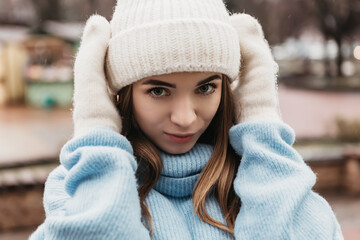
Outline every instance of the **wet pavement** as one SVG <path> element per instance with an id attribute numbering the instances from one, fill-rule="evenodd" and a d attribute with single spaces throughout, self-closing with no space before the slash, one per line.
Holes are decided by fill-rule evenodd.
<path id="1" fill-rule="evenodd" d="M 71 136 L 73 127 L 72 126 L 71 111 L 68 109 L 57 109 L 47 110 L 21 106 L 17 106 L 13 107 L 0 108 L 0 146 L 6 146 L 0 148 L 0 166 L 2 167 L 46 160 L 53 160 L 58 158 L 59 151 L 61 148 Z"/>
<path id="2" fill-rule="evenodd" d="M 360 92 L 330 92 L 311 90 L 306 90 L 289 88 L 284 86 L 279 86 L 279 96 L 280 106 L 284 122 L 288 123 L 295 131 L 298 139 L 305 138 L 307 139 L 316 138 L 334 137 L 336 130 L 335 120 L 337 116 L 347 119 L 351 121 L 355 120 L 360 121 Z"/>

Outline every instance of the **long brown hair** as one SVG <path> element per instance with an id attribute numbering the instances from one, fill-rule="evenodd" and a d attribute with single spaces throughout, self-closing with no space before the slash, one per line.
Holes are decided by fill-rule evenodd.
<path id="1" fill-rule="evenodd" d="M 207 129 L 198 141 L 213 145 L 214 149 L 209 161 L 203 169 L 194 187 L 192 199 L 195 212 L 201 220 L 226 231 L 230 233 L 234 236 L 234 226 L 236 217 L 240 209 L 241 202 L 239 197 L 235 193 L 233 186 L 233 182 L 240 162 L 240 157 L 236 155 L 229 142 L 229 129 L 234 125 L 235 119 L 235 112 L 232 94 L 228 77 L 223 74 L 222 83 L 222 91 L 220 104 L 216 114 Z M 122 134 L 128 138 L 132 145 L 134 150 L 134 154 L 138 162 L 137 176 L 141 177 L 139 189 L 138 189 L 142 214 L 145 218 L 145 222 L 152 235 L 153 233 L 151 215 L 146 202 L 146 197 L 156 183 L 161 173 L 162 167 L 162 162 L 156 146 L 145 135 L 138 126 L 133 115 L 132 96 L 132 84 L 120 90 L 116 101 L 116 105 L 122 117 L 123 127 Z M 210 193 L 213 193 L 219 203 L 227 224 L 227 226 L 211 218 L 205 208 L 205 201 Z"/>

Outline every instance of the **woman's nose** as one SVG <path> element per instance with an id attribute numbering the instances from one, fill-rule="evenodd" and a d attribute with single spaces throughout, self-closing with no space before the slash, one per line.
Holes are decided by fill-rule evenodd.
<path id="1" fill-rule="evenodd" d="M 182 128 L 187 128 L 189 127 L 195 122 L 197 117 L 196 112 L 194 106 L 190 100 L 184 99 L 183 100 L 179 100 L 175 103 L 171 112 L 171 122 L 172 122 L 176 125 Z"/>

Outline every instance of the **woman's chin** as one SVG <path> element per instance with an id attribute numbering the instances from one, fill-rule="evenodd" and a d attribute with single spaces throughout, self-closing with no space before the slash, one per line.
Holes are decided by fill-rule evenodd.
<path id="1" fill-rule="evenodd" d="M 159 146 L 157 147 L 161 149 L 161 151 L 171 154 L 183 154 L 189 151 L 193 148 L 196 143 L 197 142 L 192 142 L 194 143 L 180 144 L 167 144 L 163 146 Z"/>

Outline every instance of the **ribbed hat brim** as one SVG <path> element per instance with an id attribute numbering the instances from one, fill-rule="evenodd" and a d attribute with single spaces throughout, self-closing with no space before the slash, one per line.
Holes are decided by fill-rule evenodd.
<path id="1" fill-rule="evenodd" d="M 121 32 L 113 37 L 109 43 L 109 47 L 107 57 L 107 72 L 108 76 L 111 80 L 112 90 L 116 91 L 129 84 L 146 77 L 176 72 L 219 72 L 225 74 L 233 81 L 237 78 L 240 65 L 240 50 L 237 33 L 231 25 L 223 22 L 206 19 L 178 19 L 144 24 Z"/>

